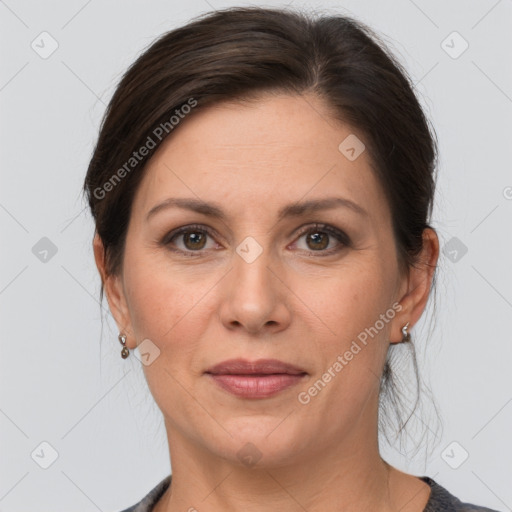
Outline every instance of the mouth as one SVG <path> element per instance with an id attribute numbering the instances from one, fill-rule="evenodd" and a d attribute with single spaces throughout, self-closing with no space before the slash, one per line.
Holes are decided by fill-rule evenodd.
<path id="1" fill-rule="evenodd" d="M 205 373 L 214 383 L 224 390 L 240 398 L 255 399 L 267 398 L 273 396 L 282 391 L 300 383 L 308 373 L 304 370 L 294 365 L 273 359 L 265 359 L 254 361 L 249 361 L 241 359 L 233 359 L 218 364 L 209 369 Z"/>

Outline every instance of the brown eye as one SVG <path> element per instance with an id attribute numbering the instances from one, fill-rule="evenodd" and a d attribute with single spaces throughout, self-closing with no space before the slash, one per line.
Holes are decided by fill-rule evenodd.
<path id="1" fill-rule="evenodd" d="M 319 256 L 330 255 L 339 251 L 345 247 L 350 246 L 350 239 L 345 233 L 331 226 L 323 224 L 319 224 L 303 229 L 300 234 L 299 240 L 304 238 L 305 250 L 311 253 L 317 252 Z M 334 247 L 329 248 L 329 245 L 334 245 Z"/>
<path id="2" fill-rule="evenodd" d="M 329 235 L 325 233 L 319 232 L 318 231 L 311 234 L 308 234 L 306 238 L 307 242 L 305 243 L 310 243 L 309 247 L 314 250 L 321 250 L 326 248 L 329 244 Z"/>
<path id="3" fill-rule="evenodd" d="M 199 226 L 189 225 L 173 231 L 164 237 L 161 243 L 164 246 L 168 247 L 172 250 L 179 253 L 195 256 L 194 252 L 200 254 L 207 250 L 208 238 L 211 238 L 213 243 L 213 237 L 208 230 Z"/>
<path id="4" fill-rule="evenodd" d="M 190 232 L 186 232 L 181 234 L 184 244 L 187 249 L 194 250 L 202 249 L 205 245 L 206 241 L 206 234 L 195 231 Z"/>

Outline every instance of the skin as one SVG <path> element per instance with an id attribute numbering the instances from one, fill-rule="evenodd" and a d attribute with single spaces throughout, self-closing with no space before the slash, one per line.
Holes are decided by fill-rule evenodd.
<path id="1" fill-rule="evenodd" d="M 408 321 L 412 329 L 426 306 L 440 245 L 434 230 L 426 230 L 419 266 L 400 276 L 389 207 L 371 169 L 368 151 L 351 162 L 337 148 L 354 129 L 333 120 L 318 97 L 279 95 L 265 95 L 250 104 L 221 103 L 186 117 L 150 160 L 134 200 L 128 231 L 122 273 L 112 276 L 105 273 L 101 240 L 96 236 L 93 248 L 110 307 L 120 331 L 126 333 L 130 350 L 146 338 L 159 347 L 160 356 L 143 368 L 152 394 L 164 416 L 173 472 L 172 486 L 157 503 L 155 511 L 268 511 L 423 511 L 431 488 L 418 478 L 391 467 L 379 456 L 377 419 L 379 383 L 389 345 L 402 341 L 401 329 Z M 269 398 L 253 400 L 236 397 L 219 388 L 203 373 L 212 365 L 237 356 L 247 359 L 276 358 L 303 368 L 308 374 L 302 383 Z M 296 396 L 316 382 L 363 331 L 374 323 L 397 302 L 401 309 L 308 404 L 301 404 Z M 290 203 L 334 196 L 348 198 L 366 210 L 367 216 L 341 207 L 277 221 L 277 211 Z M 224 221 L 180 208 L 163 209 L 146 221 L 149 210 L 169 197 L 192 198 L 218 203 L 227 216 Z M 212 230 L 204 245 L 180 235 L 166 246 L 161 242 L 174 229 L 196 223 Z M 248 235 L 259 243 L 263 252 L 250 264 L 235 251 Z M 262 456 L 254 466 L 245 465 L 236 454 L 250 441 Z M 351 242 L 347 245 L 313 226 L 319 221 L 346 232 Z M 298 230 L 307 227 L 323 236 L 319 242 Z M 189 253 L 191 257 L 171 251 L 172 247 Z"/>

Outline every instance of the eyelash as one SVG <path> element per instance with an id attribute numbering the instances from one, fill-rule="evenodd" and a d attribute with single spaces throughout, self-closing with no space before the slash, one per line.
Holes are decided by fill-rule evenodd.
<path id="1" fill-rule="evenodd" d="M 320 223 L 315 223 L 300 230 L 297 236 L 299 238 L 306 234 L 310 233 L 323 232 L 334 237 L 342 245 L 329 250 L 307 251 L 309 255 L 313 255 L 321 257 L 329 256 L 338 252 L 344 248 L 351 245 L 350 238 L 342 231 L 329 225 Z M 179 236 L 186 233 L 193 233 L 198 232 L 214 238 L 214 234 L 210 229 L 205 226 L 194 224 L 185 226 L 169 232 L 161 241 L 161 245 L 165 246 L 174 252 L 183 254 L 188 257 L 198 257 L 204 250 L 191 251 L 193 250 L 184 251 L 180 249 L 172 249 L 168 247 L 174 239 Z"/>

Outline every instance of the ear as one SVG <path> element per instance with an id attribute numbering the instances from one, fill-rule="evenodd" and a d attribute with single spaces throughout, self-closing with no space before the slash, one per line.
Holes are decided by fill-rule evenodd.
<path id="1" fill-rule="evenodd" d="M 400 301 L 402 309 L 396 317 L 392 327 L 390 343 L 401 343 L 403 335 L 401 329 L 409 321 L 408 332 L 417 323 L 423 312 L 428 300 L 435 271 L 439 255 L 439 242 L 437 234 L 433 228 L 426 228 L 423 232 L 423 248 L 418 258 L 419 260 L 416 266 L 410 268 L 408 276 L 404 278 L 406 283 L 405 290 Z"/>
<path id="2" fill-rule="evenodd" d="M 96 265 L 100 274 L 109 306 L 111 312 L 116 322 L 120 333 L 124 333 L 127 335 L 126 346 L 129 348 L 135 348 L 136 344 L 133 333 L 130 317 L 123 286 L 121 276 L 115 275 L 108 275 L 106 268 L 105 253 L 103 244 L 101 239 L 97 233 L 95 233 L 93 244 L 93 248 Z"/>

